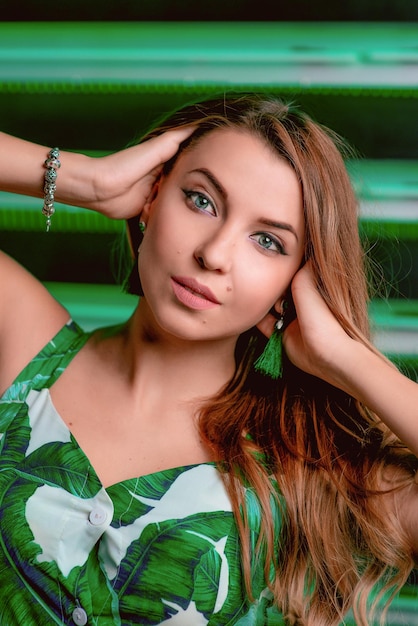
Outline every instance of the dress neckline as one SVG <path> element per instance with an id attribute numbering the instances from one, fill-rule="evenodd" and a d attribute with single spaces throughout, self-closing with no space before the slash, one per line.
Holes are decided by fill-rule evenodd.
<path id="1" fill-rule="evenodd" d="M 185 471 L 194 467 L 207 466 L 218 467 L 218 463 L 214 461 L 206 461 L 199 463 L 190 463 L 166 468 L 138 476 L 133 476 L 105 486 L 89 457 L 74 435 L 71 430 L 54 405 L 50 389 L 65 370 L 73 359 L 97 330 L 85 331 L 70 317 L 66 323 L 22 370 L 2 396 L 3 400 L 16 385 L 23 384 L 27 390 L 33 389 L 39 393 L 45 392 L 50 412 L 61 428 L 66 430 L 74 446 L 84 458 L 89 467 L 91 475 L 99 486 L 106 491 L 114 489 L 129 483 L 147 480 L 161 475 Z M 42 374 L 33 386 L 29 381 L 34 382 L 33 373 L 33 367 L 36 362 L 43 364 L 38 372 Z M 61 367 L 61 360 L 65 354 L 66 361 L 65 366 Z M 37 367 L 35 373 L 35 378 L 38 379 Z M 42 381 L 42 388 L 38 383 Z"/>
<path id="2" fill-rule="evenodd" d="M 165 468 L 137 476 L 134 476 L 106 485 L 102 481 L 88 455 L 78 441 L 56 408 L 52 399 L 51 393 L 49 388 L 44 388 L 47 398 L 48 405 L 55 420 L 59 421 L 61 427 L 65 428 L 69 434 L 73 444 L 83 456 L 87 462 L 91 471 L 91 474 L 100 486 L 106 491 L 115 489 L 133 482 L 145 481 L 158 476 L 163 476 L 164 474 L 181 473 L 190 469 L 203 466 L 210 466 L 217 468 L 219 464 L 215 461 L 206 461 L 198 463 L 189 463 Z"/>

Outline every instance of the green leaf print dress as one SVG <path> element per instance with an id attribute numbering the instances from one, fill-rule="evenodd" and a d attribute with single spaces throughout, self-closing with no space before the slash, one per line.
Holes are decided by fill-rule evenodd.
<path id="1" fill-rule="evenodd" d="M 255 626 L 282 624 L 280 616 L 271 609 L 270 595 L 265 589 L 262 568 L 254 568 L 254 594 L 257 599 L 252 605 L 246 598 L 241 572 L 239 539 L 229 500 L 215 464 L 207 463 L 171 469 L 119 483 L 104 489 L 86 456 L 51 403 L 49 389 L 89 338 L 74 322 L 69 322 L 27 366 L 0 400 L 0 626 L 34 626 L 54 624 L 105 626 L 117 625 L 220 626 L 224 625 Z M 255 543 L 259 524 L 259 511 L 253 494 L 248 490 L 248 507 Z"/>

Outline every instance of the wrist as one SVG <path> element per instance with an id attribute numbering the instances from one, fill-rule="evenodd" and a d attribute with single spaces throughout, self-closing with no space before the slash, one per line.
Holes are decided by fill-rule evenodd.
<path id="1" fill-rule="evenodd" d="M 345 350 L 341 353 L 340 365 L 339 369 L 335 371 L 334 375 L 336 379 L 335 385 L 364 404 L 369 404 L 370 400 L 369 393 L 374 381 L 377 372 L 388 369 L 396 371 L 396 369 L 384 356 L 357 340 L 350 339 L 346 346 Z"/>
<path id="2" fill-rule="evenodd" d="M 82 154 L 63 151 L 60 156 L 61 166 L 59 173 L 59 178 L 55 196 L 58 201 L 66 204 L 88 208 L 92 206 L 96 200 L 96 194 L 94 180 L 94 158 Z"/>
<path id="3" fill-rule="evenodd" d="M 335 357 L 329 360 L 325 367 L 325 373 L 323 377 L 329 383 L 359 400 L 363 400 L 361 391 L 364 380 L 365 368 L 372 367 L 372 362 L 376 359 L 383 359 L 360 341 L 351 338 L 346 335 L 344 342 L 334 347 L 333 354 Z"/>

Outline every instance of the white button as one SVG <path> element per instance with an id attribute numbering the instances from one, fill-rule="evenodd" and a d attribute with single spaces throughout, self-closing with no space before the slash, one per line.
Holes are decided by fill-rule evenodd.
<path id="1" fill-rule="evenodd" d="M 99 525 L 103 524 L 106 520 L 107 518 L 107 514 L 105 510 L 101 508 L 95 508 L 90 512 L 89 516 L 89 520 L 92 525 Z"/>
<path id="2" fill-rule="evenodd" d="M 88 620 L 86 611 L 82 608 L 80 607 L 76 607 L 78 608 L 75 608 L 72 614 L 72 618 L 76 626 L 84 626 L 86 625 Z"/>

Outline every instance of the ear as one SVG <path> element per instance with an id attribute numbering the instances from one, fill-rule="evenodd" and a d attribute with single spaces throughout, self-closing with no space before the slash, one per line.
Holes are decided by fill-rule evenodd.
<path id="1" fill-rule="evenodd" d="M 146 223 L 148 221 L 152 205 L 158 194 L 159 189 L 161 181 L 161 176 L 158 176 L 153 184 L 149 195 L 140 214 L 140 219 Z"/>
<path id="2" fill-rule="evenodd" d="M 127 236 L 132 258 L 136 258 L 138 250 L 143 238 L 143 234 L 139 227 L 139 222 L 142 221 L 147 222 L 149 218 L 151 207 L 153 202 L 157 196 L 161 178 L 159 176 L 154 183 L 144 206 L 140 214 L 127 220 Z"/>
<path id="3" fill-rule="evenodd" d="M 260 332 L 269 338 L 273 332 L 275 323 L 280 317 L 283 313 L 284 300 L 280 299 L 270 310 L 267 314 L 256 326 Z"/>

